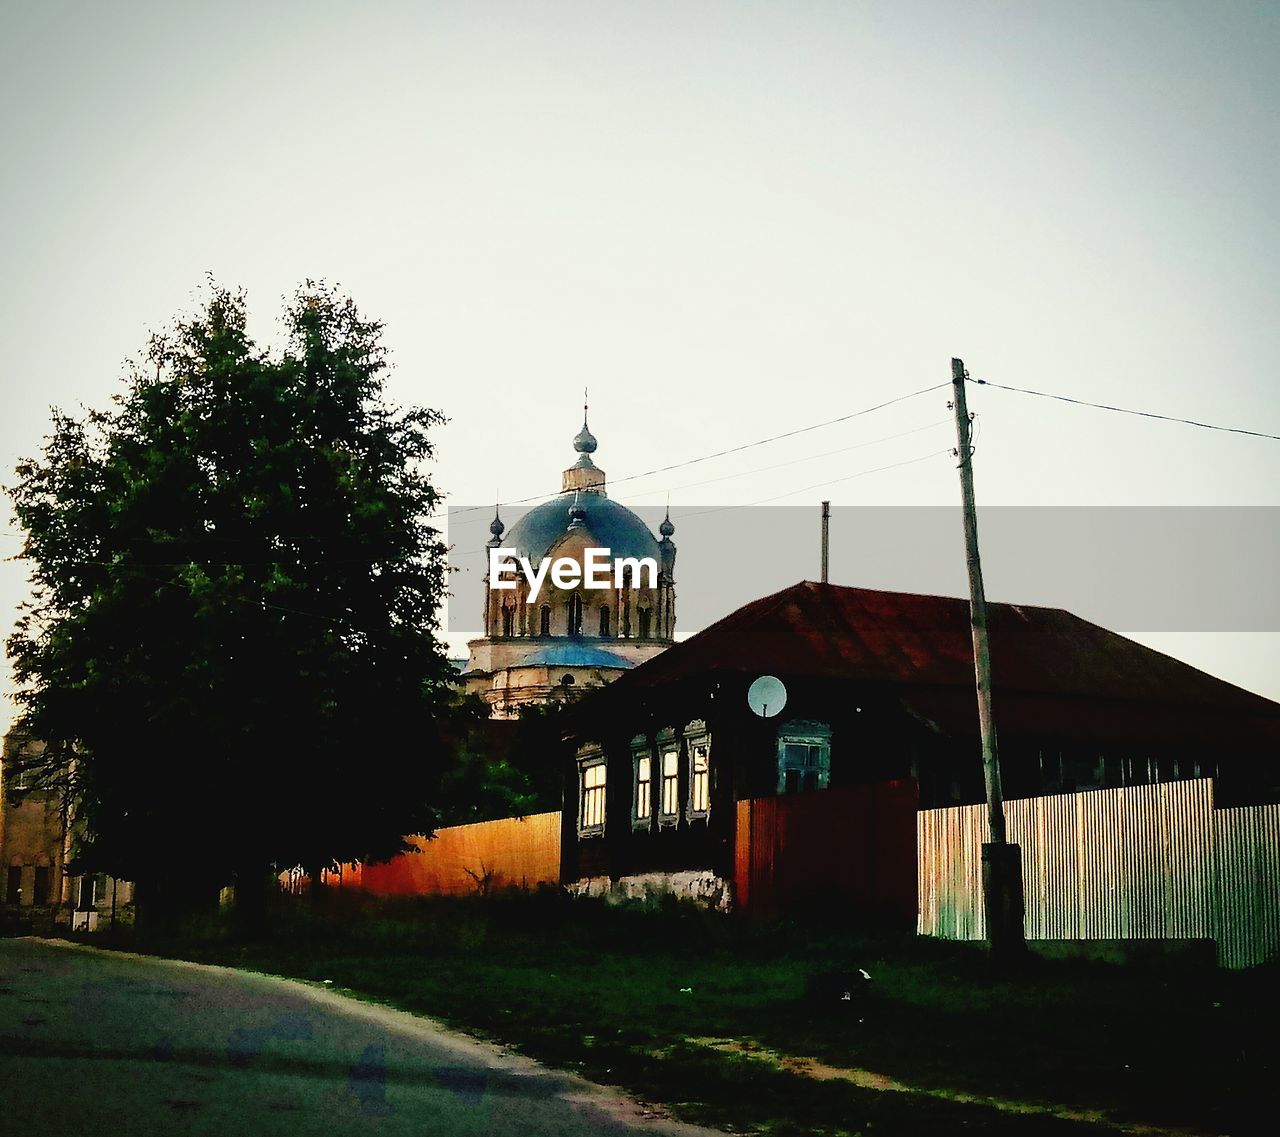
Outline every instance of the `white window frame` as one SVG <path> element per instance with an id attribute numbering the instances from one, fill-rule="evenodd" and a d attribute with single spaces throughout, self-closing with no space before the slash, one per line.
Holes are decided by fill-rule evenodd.
<path id="1" fill-rule="evenodd" d="M 597 747 L 580 752 L 578 758 L 578 836 L 584 838 L 604 835 L 608 810 L 607 765 L 603 750 Z M 595 803 L 598 802 L 598 820 L 587 823 L 589 793 L 592 801 L 592 815 L 596 814 Z M 588 785 L 589 778 L 593 779 L 593 784 Z"/>
<path id="2" fill-rule="evenodd" d="M 686 815 L 691 820 L 705 820 L 709 818 L 713 781 L 711 762 L 711 738 L 705 722 L 696 719 L 685 728 L 685 745 L 688 767 L 688 790 L 686 804 Z M 700 806 L 697 801 L 699 780 L 697 766 L 699 751 L 703 753 L 706 765 L 703 775 L 703 787 L 704 801 Z"/>
<path id="3" fill-rule="evenodd" d="M 654 774 L 657 767 L 652 746 L 647 737 L 641 735 L 633 738 L 631 744 L 632 766 L 632 800 L 631 815 L 633 828 L 641 830 L 650 828 L 654 815 Z M 641 785 L 645 786 L 647 798 L 647 812 L 641 815 Z M 648 773 L 647 782 L 642 783 L 640 777 L 641 763 L 647 763 Z"/>
<path id="4" fill-rule="evenodd" d="M 679 773 L 681 757 L 681 739 L 674 729 L 666 728 L 657 735 L 655 781 L 658 789 L 657 798 L 657 815 L 660 828 L 677 826 L 681 818 L 682 806 L 679 790 Z M 675 782 L 668 793 L 668 780 Z M 668 811 L 668 804 L 673 807 Z"/>
<path id="5" fill-rule="evenodd" d="M 780 725 L 777 732 L 776 758 L 777 768 L 777 794 L 789 793 L 786 787 L 786 776 L 788 771 L 794 769 L 802 773 L 812 771 L 816 776 L 816 785 L 812 788 L 820 790 L 828 788 L 830 783 L 830 766 L 832 731 L 828 724 L 814 720 L 792 720 Z M 818 762 L 814 764 L 807 763 L 803 766 L 791 766 L 784 760 L 787 745 L 805 746 L 818 749 Z M 801 787 L 792 792 L 806 792 Z"/>

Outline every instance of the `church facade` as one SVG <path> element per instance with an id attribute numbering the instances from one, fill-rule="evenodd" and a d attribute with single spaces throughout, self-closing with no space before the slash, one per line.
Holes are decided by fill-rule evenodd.
<path id="1" fill-rule="evenodd" d="M 563 474 L 561 494 L 529 510 L 508 530 L 496 511 L 485 551 L 507 550 L 504 560 L 524 557 L 532 566 L 549 560 L 569 559 L 578 567 L 577 582 L 564 588 L 548 577 L 536 592 L 518 571 L 506 578 L 514 587 L 497 588 L 486 570 L 482 637 L 470 642 L 467 666 L 461 678 L 467 691 L 485 699 L 493 718 L 516 718 L 523 706 L 572 699 L 584 691 L 609 682 L 673 644 L 675 631 L 674 528 L 668 515 L 656 536 L 636 514 L 607 496 L 605 472 L 592 460 L 598 444 L 588 427 L 584 408 L 584 425 L 572 442 L 578 458 Z M 606 550 L 610 559 L 629 563 L 606 587 L 586 587 L 586 552 L 590 549 Z M 652 574 L 630 564 L 651 561 L 657 570 Z"/>

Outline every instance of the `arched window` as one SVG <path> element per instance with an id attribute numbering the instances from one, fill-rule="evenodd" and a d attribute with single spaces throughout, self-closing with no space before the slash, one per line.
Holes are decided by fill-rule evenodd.
<path id="1" fill-rule="evenodd" d="M 543 605 L 540 610 L 540 627 L 539 634 L 543 636 L 549 636 L 551 633 L 551 606 Z"/>
<path id="2" fill-rule="evenodd" d="M 504 605 L 502 609 L 502 635 L 505 637 L 512 637 L 514 630 L 514 610 L 510 607 Z"/>
<path id="3" fill-rule="evenodd" d="M 645 606 L 638 608 L 639 638 L 644 639 L 650 638 L 651 632 L 651 610 Z"/>
<path id="4" fill-rule="evenodd" d="M 610 611 L 607 605 L 599 607 L 599 636 L 602 638 L 609 638 L 611 634 Z"/>
<path id="5" fill-rule="evenodd" d="M 575 593 L 570 596 L 567 606 L 568 622 L 568 635 L 573 636 L 582 636 L 583 608 L 581 597 Z"/>

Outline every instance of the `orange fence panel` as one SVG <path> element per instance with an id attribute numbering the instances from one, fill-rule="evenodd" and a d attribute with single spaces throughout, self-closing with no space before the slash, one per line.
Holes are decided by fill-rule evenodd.
<path id="1" fill-rule="evenodd" d="M 511 818 L 440 829 L 432 839 L 408 838 L 420 851 L 400 855 L 385 863 L 344 867 L 343 873 L 329 876 L 329 884 L 356 889 L 373 896 L 460 895 L 507 887 L 534 887 L 541 883 L 558 884 L 560 869 L 560 813 L 556 811 L 519 818 Z"/>

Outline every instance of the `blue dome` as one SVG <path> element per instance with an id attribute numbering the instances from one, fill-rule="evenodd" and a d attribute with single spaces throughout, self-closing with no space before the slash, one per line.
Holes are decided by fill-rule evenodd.
<path id="1" fill-rule="evenodd" d="M 660 564 L 660 552 L 657 540 L 642 520 L 625 507 L 598 493 L 582 493 L 576 505 L 585 513 L 583 527 L 600 547 L 610 549 L 610 557 L 650 557 Z M 511 526 L 503 543 L 504 547 L 512 548 L 535 564 L 548 554 L 550 550 L 568 531 L 570 507 L 575 503 L 568 495 L 560 495 L 536 506 Z"/>
<path id="2" fill-rule="evenodd" d="M 522 658 L 517 666 L 587 667 L 621 669 L 628 669 L 633 666 L 632 662 L 618 653 L 577 641 L 571 641 L 552 646 L 539 648 Z"/>

